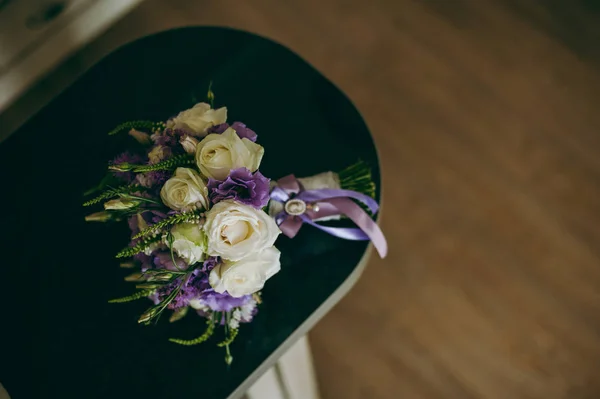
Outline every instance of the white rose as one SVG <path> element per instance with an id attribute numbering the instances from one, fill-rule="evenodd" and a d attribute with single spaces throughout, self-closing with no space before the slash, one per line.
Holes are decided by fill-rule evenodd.
<path id="1" fill-rule="evenodd" d="M 185 135 L 180 139 L 180 143 L 187 154 L 195 154 L 197 145 L 198 145 L 199 141 L 195 138 L 191 136 Z"/>
<path id="2" fill-rule="evenodd" d="M 160 193 L 163 203 L 173 210 L 188 210 L 195 206 L 199 208 L 207 209 L 209 204 L 208 195 L 208 190 L 205 183 L 202 179 L 199 173 L 192 169 L 180 167 L 176 169 L 174 176 L 167 180 L 162 188 Z"/>
<path id="3" fill-rule="evenodd" d="M 260 164 L 264 151 L 263 147 L 245 138 L 241 139 L 237 134 L 234 129 L 229 128 L 221 134 L 208 134 L 198 145 L 196 151 L 196 162 L 199 168 L 204 175 L 219 180 L 224 180 L 229 174 L 232 169 L 244 167 L 253 172 L 257 170 Z"/>
<path id="4" fill-rule="evenodd" d="M 171 247 L 175 253 L 190 265 L 203 260 L 206 248 L 206 244 L 205 235 L 200 225 L 193 223 L 181 223 L 174 226 L 171 230 L 173 240 L 171 244 Z"/>
<path id="5" fill-rule="evenodd" d="M 280 270 L 280 252 L 274 247 L 269 247 L 260 252 L 255 252 L 243 259 L 238 261 L 225 261 L 214 268 L 209 275 L 209 283 L 218 294 L 226 292 L 233 297 L 240 297 L 246 295 L 252 294 L 262 289 L 266 281 Z"/>
<path id="6" fill-rule="evenodd" d="M 199 103 L 190 109 L 181 112 L 175 117 L 166 122 L 166 127 L 174 129 L 182 129 L 196 134 L 201 137 L 205 136 L 208 129 L 213 126 L 220 124 L 225 123 L 227 118 L 227 108 L 223 107 L 218 109 L 211 109 L 209 104 L 205 103 Z"/>
<path id="7" fill-rule="evenodd" d="M 212 256 L 219 256 L 227 260 L 235 261 L 272 246 L 280 233 L 280 229 L 272 218 L 262 211 L 249 206 L 237 203 L 232 200 L 225 200 L 214 205 L 210 211 L 206 212 L 206 219 L 204 228 L 208 241 L 207 253 Z"/>

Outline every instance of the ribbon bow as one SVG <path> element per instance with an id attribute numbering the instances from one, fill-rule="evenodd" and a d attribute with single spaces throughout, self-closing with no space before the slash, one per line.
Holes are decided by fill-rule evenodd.
<path id="1" fill-rule="evenodd" d="M 277 186 L 273 188 L 270 195 L 272 199 L 284 204 L 284 210 L 275 216 L 275 221 L 286 236 L 293 238 L 299 231 L 304 222 L 332 235 L 349 240 L 371 240 L 382 259 L 387 255 L 387 242 L 380 228 L 362 208 L 354 202 L 350 198 L 360 201 L 368 207 L 373 214 L 377 213 L 379 206 L 373 198 L 355 191 L 339 189 L 325 189 L 305 190 L 293 174 L 277 180 Z M 318 224 L 313 220 L 334 215 L 344 215 L 353 221 L 358 226 L 357 228 L 331 227 Z"/>

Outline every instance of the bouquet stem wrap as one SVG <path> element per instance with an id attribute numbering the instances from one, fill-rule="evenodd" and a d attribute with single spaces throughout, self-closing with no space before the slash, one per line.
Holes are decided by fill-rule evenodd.
<path id="1" fill-rule="evenodd" d="M 349 240 L 371 240 L 382 259 L 387 253 L 387 242 L 380 228 L 362 208 L 351 199 L 362 202 L 374 214 L 378 213 L 379 206 L 373 198 L 355 191 L 340 189 L 323 189 L 305 190 L 301 184 L 294 175 L 289 175 L 278 180 L 276 185 L 270 193 L 271 199 L 284 204 L 284 210 L 275 215 L 275 219 L 281 230 L 286 236 L 293 238 L 299 231 L 304 222 L 337 237 Z M 324 226 L 315 222 L 315 220 L 335 215 L 345 215 L 359 227 L 353 228 Z"/>

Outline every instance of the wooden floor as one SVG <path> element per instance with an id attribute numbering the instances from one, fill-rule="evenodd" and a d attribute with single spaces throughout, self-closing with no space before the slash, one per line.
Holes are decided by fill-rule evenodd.
<path id="1" fill-rule="evenodd" d="M 225 25 L 250 30 L 282 42 L 304 57 L 344 90 L 362 112 L 379 146 L 384 172 L 384 228 L 392 250 L 387 260 L 374 259 L 356 288 L 310 333 L 323 399 L 387 398 L 600 399 L 600 7 L 598 1 L 448 0 L 435 1 L 365 0 L 259 0 L 245 1 L 149 0 L 60 68 L 2 118 L 4 128 L 14 124 L 96 60 L 120 44 L 142 35 L 176 26 L 196 24 Z"/>

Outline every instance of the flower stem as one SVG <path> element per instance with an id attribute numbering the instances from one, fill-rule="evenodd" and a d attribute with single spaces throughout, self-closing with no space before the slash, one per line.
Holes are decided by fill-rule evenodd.
<path id="1" fill-rule="evenodd" d="M 164 128 L 165 124 L 162 122 L 157 122 L 143 120 L 131 121 L 123 123 L 114 128 L 114 129 L 107 134 L 114 135 L 119 133 L 125 130 L 138 129 L 143 129 L 152 130 Z"/>

